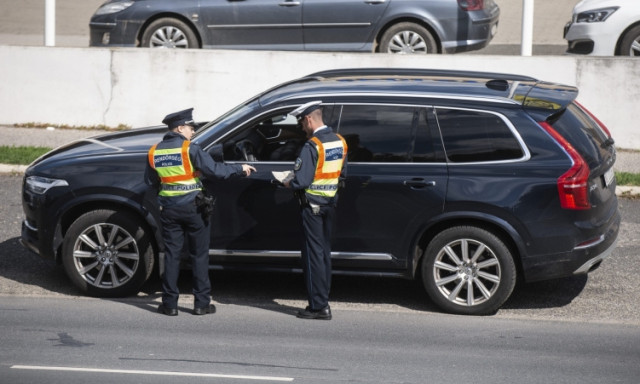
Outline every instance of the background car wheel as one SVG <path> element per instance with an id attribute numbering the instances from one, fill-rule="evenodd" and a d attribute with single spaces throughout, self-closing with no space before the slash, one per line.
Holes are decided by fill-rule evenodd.
<path id="1" fill-rule="evenodd" d="M 419 54 L 438 53 L 435 39 L 427 29 L 414 23 L 405 22 L 394 25 L 385 32 L 380 42 L 380 47 L 379 51 L 385 53 L 408 54 Z"/>
<path id="2" fill-rule="evenodd" d="M 142 37 L 141 44 L 142 47 L 158 48 L 199 48 L 198 40 L 195 34 L 189 26 L 183 22 L 179 20 L 171 18 L 163 18 L 155 21 L 150 24 L 145 31 Z"/>
<path id="3" fill-rule="evenodd" d="M 636 26 L 628 31 L 624 36 L 621 42 L 619 54 L 623 56 L 640 56 L 640 26 Z"/>
<path id="4" fill-rule="evenodd" d="M 424 254 L 421 272 L 424 286 L 431 299 L 443 310 L 450 313 L 472 315 L 482 315 L 491 314 L 498 310 L 511 294 L 516 283 L 516 271 L 514 261 L 508 248 L 497 236 L 481 228 L 465 226 L 449 228 L 440 233 L 431 241 Z"/>
<path id="5" fill-rule="evenodd" d="M 80 217 L 71 225 L 64 238 L 62 259 L 65 270 L 72 282 L 85 293 L 93 296 L 104 297 L 119 297 L 135 294 L 149 277 L 153 267 L 153 249 L 146 233 L 137 223 L 137 219 L 126 213 L 108 210 L 97 210 L 86 213 Z"/>

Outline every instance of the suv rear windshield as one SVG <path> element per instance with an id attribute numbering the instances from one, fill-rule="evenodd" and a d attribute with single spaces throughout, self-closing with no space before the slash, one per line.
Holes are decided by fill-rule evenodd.
<path id="1" fill-rule="evenodd" d="M 572 102 L 556 121 L 551 122 L 552 127 L 568 141 L 578 152 L 589 165 L 591 169 L 597 167 L 602 161 L 611 155 L 609 148 L 613 143 L 607 141 L 608 137 L 593 119 L 577 105 Z"/>

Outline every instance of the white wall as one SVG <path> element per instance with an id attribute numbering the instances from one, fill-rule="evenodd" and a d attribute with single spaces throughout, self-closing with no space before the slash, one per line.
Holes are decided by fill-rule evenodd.
<path id="1" fill-rule="evenodd" d="M 633 118 L 640 106 L 640 60 L 632 58 L 591 58 L 567 56 L 535 56 L 531 57 L 467 55 L 409 56 L 372 54 L 197 50 L 104 49 L 0 46 L 0 124 L 39 123 L 93 126 L 103 124 L 111 127 L 123 124 L 135 127 L 159 124 L 166 114 L 184 108 L 194 107 L 194 117 L 198 120 L 210 120 L 259 92 L 280 83 L 321 70 L 350 67 L 401 67 L 472 70 L 528 75 L 543 80 L 578 86 L 580 90 L 579 101 L 593 112 L 611 130 L 618 148 L 640 149 L 640 136 L 634 133 L 638 119 Z"/>

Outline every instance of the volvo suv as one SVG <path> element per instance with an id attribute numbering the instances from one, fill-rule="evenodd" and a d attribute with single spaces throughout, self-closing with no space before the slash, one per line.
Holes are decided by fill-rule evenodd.
<path id="1" fill-rule="evenodd" d="M 205 180 L 206 189 L 218 198 L 211 220 L 210 268 L 273 271 L 300 271 L 301 226 L 298 203 L 292 191 L 274 182 L 272 172 L 291 170 L 306 137 L 289 112 L 309 101 L 321 101 L 325 122 L 344 137 L 349 146 L 347 180 L 340 193 L 332 251 L 334 273 L 408 278 L 421 281 L 431 300 L 445 312 L 476 315 L 495 313 L 510 296 L 517 281 L 529 282 L 586 273 L 596 269 L 615 246 L 620 222 L 613 169 L 616 156 L 612 137 L 603 124 L 576 100 L 578 89 L 518 75 L 439 70 L 370 68 L 333 70 L 316 73 L 267 90 L 213 121 L 201 123 L 193 140 L 219 161 L 251 163 L 259 170 L 250 177 L 222 181 Z M 149 147 L 162 139 L 167 127 L 149 127 L 98 136 L 70 143 L 46 154 L 30 165 L 24 174 L 22 242 L 29 249 L 62 264 L 72 282 L 90 296 L 119 296 L 135 294 L 151 274 L 163 247 L 155 194 L 142 181 Z"/>

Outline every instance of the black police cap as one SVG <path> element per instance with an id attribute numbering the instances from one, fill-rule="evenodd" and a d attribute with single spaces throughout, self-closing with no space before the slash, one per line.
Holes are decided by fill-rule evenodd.
<path id="1" fill-rule="evenodd" d="M 179 126 L 183 125 L 187 125 L 194 126 L 194 123 L 192 115 L 193 108 L 189 108 L 184 110 L 169 114 L 162 121 L 162 123 L 166 124 L 169 129 L 173 129 Z"/>

